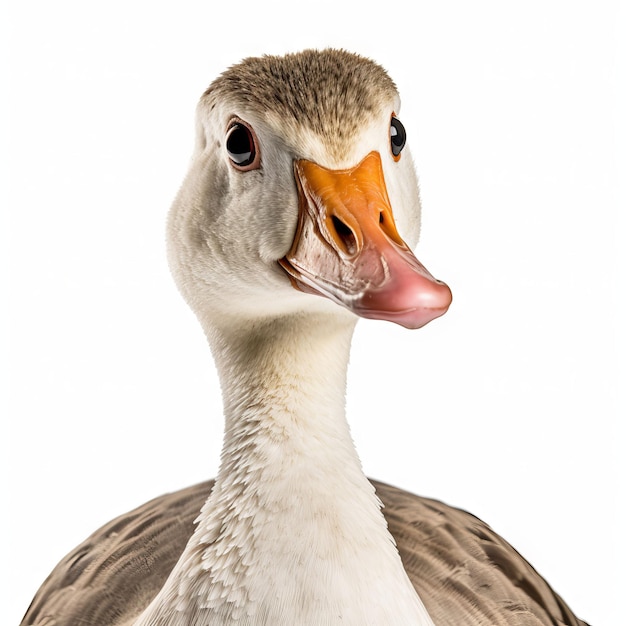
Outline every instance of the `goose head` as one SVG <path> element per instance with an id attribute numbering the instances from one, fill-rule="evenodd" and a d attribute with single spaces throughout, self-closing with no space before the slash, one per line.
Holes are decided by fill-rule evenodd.
<path id="1" fill-rule="evenodd" d="M 311 312 L 391 320 L 413 329 L 445 313 L 452 299 L 447 285 L 433 278 L 410 251 L 419 236 L 420 208 L 418 185 L 403 126 L 399 119 L 400 101 L 395 85 L 379 64 L 345 51 L 328 50 L 247 59 L 219 76 L 204 93 L 197 108 L 195 149 L 189 172 L 169 215 L 168 236 L 170 265 L 180 290 L 205 327 Z"/>

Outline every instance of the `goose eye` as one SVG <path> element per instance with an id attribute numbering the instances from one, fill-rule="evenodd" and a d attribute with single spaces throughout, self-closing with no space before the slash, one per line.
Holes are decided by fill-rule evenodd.
<path id="1" fill-rule="evenodd" d="M 241 121 L 235 121 L 231 125 L 228 131 L 226 139 L 226 149 L 231 162 L 236 169 L 246 171 L 258 168 L 260 164 L 260 158 L 255 136 L 251 128 L 246 124 Z"/>
<path id="2" fill-rule="evenodd" d="M 392 153 L 395 159 L 399 159 L 400 154 L 404 147 L 406 142 L 406 131 L 399 119 L 394 116 L 391 118 L 390 129 L 390 144 Z"/>

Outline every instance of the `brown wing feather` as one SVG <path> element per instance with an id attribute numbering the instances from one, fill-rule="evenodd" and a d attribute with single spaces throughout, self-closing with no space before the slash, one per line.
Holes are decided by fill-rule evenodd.
<path id="1" fill-rule="evenodd" d="M 384 513 L 408 573 L 437 626 L 481 625 L 488 626 L 525 626 L 546 625 L 585 626 L 540 576 L 513 548 L 476 517 L 437 501 L 419 497 L 382 483 L 373 482 L 384 505 Z M 193 524 L 213 485 L 212 481 L 159 497 L 114 520 L 97 531 L 60 562 L 38 591 L 20 626 L 129 626 L 162 587 L 193 531 Z"/>
<path id="2" fill-rule="evenodd" d="M 121 626 L 132 622 L 150 602 L 160 589 L 180 556 L 194 528 L 193 524 L 213 485 L 211 481 L 156 498 L 134 510 L 113 520 L 95 532 L 59 563 L 39 589 L 20 625 L 22 626 Z"/>
<path id="3" fill-rule="evenodd" d="M 385 505 L 384 513 L 408 574 L 437 626 L 453 626 L 473 624 L 519 626 L 550 625 L 585 626 L 546 582 L 518 552 L 475 516 L 437 501 L 417 496 L 385 484 L 373 481 L 379 496 Z"/>

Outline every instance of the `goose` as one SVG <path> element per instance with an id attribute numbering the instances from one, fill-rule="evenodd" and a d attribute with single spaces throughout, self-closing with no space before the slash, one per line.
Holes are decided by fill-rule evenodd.
<path id="1" fill-rule="evenodd" d="M 486 524 L 462 510 L 365 478 L 345 416 L 346 373 L 352 334 L 359 317 L 390 321 L 413 330 L 444 314 L 452 301 L 449 287 L 432 276 L 411 252 L 419 236 L 420 204 L 417 179 L 399 114 L 400 102 L 396 86 L 385 70 L 373 60 L 342 50 L 328 49 L 244 59 L 216 78 L 197 104 L 195 154 L 168 217 L 168 259 L 177 285 L 203 327 L 220 376 L 226 426 L 217 478 L 155 499 L 101 527 L 59 563 L 35 595 L 21 626 L 93 626 L 326 625 L 361 626 L 584 625 L 532 566 Z"/>

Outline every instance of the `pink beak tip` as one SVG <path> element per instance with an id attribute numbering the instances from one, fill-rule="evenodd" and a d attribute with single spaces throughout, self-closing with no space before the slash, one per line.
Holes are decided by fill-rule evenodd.
<path id="1" fill-rule="evenodd" d="M 417 286 L 413 284 L 397 285 L 395 289 L 391 290 L 384 289 L 380 291 L 368 293 L 360 305 L 354 308 L 354 312 L 363 317 L 373 319 L 392 321 L 410 329 L 418 329 L 446 313 L 452 301 L 452 295 L 448 285 L 435 279 L 422 282 Z"/>

